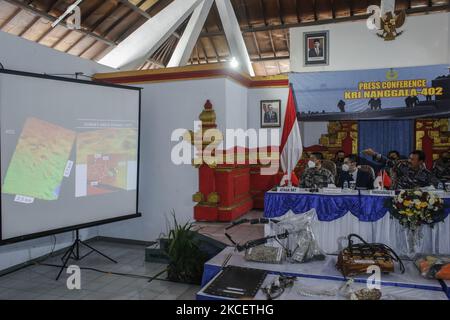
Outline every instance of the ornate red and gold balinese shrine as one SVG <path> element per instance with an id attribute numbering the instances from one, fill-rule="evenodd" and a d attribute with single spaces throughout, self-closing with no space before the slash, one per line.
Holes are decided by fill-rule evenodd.
<path id="1" fill-rule="evenodd" d="M 243 164 L 230 164 L 198 163 L 193 165 L 198 168 L 199 190 L 192 198 L 197 203 L 194 208 L 194 218 L 199 221 L 230 221 L 246 213 L 253 208 L 263 209 L 264 203 L 264 193 L 276 185 L 281 179 L 281 175 L 277 174 L 265 176 L 260 174 L 261 164 L 250 164 L 249 157 L 254 152 L 259 150 L 235 149 L 235 157 L 247 159 Z M 142 71 L 129 71 L 97 74 L 93 77 L 97 81 L 121 84 L 144 84 L 205 79 L 226 78 L 234 81 L 250 89 L 275 88 L 287 88 L 289 83 L 287 75 L 282 75 L 262 77 L 252 77 L 237 70 L 231 69 L 225 64 L 210 64 Z M 210 129 L 216 129 L 216 116 L 211 104 L 207 103 L 200 117 L 202 124 L 203 131 Z M 202 152 L 207 143 L 203 141 L 197 151 Z M 279 154 L 277 149 L 268 152 L 274 152 L 278 159 Z M 193 140 L 196 133 L 191 133 Z M 227 155 L 232 151 L 228 150 Z"/>
<path id="2" fill-rule="evenodd" d="M 261 169 L 268 159 L 261 156 L 260 149 L 252 150 L 236 147 L 230 150 L 222 150 L 220 154 L 207 152 L 206 147 L 212 143 L 217 146 L 222 140 L 205 139 L 205 131 L 217 130 L 217 136 L 224 137 L 217 129 L 215 112 L 211 103 L 207 101 L 199 117 L 202 122 L 202 129 L 196 132 L 191 132 L 187 138 L 197 149 L 196 159 L 193 164 L 198 170 L 199 191 L 193 195 L 193 201 L 197 203 L 194 208 L 194 218 L 198 221 L 231 221 L 241 216 L 254 208 L 262 209 L 264 204 L 264 193 L 277 185 L 281 178 L 281 174 L 277 173 L 270 175 L 261 175 Z M 267 148 L 266 153 L 273 161 L 279 162 L 279 153 L 278 148 Z"/>
<path id="3" fill-rule="evenodd" d="M 264 194 L 280 182 L 283 173 L 278 173 L 270 175 L 261 174 L 262 163 L 267 163 L 267 158 L 279 157 L 278 148 L 269 148 L 266 159 L 260 157 L 260 161 L 255 164 L 248 159 L 258 150 L 250 150 L 243 148 L 236 148 L 225 152 L 228 156 L 233 150 L 235 159 L 244 159 L 243 163 L 226 164 L 208 163 L 201 162 L 193 164 L 198 170 L 198 178 L 199 188 L 197 193 L 193 195 L 194 204 L 194 218 L 199 221 L 231 221 L 253 209 L 264 209 Z M 124 84 L 154 83 L 216 78 L 228 78 L 248 88 L 258 89 L 287 87 L 289 82 L 287 76 L 283 75 L 267 77 L 252 77 L 229 68 L 223 64 L 215 64 L 142 71 L 130 71 L 99 74 L 94 76 L 95 80 L 105 82 Z M 327 159 L 333 158 L 335 151 L 343 149 L 347 153 L 356 153 L 358 142 L 357 123 L 353 121 L 330 122 L 328 126 L 328 132 L 321 137 L 319 144 L 305 148 L 305 152 L 322 151 Z M 215 112 L 211 104 L 207 102 L 199 118 L 202 122 L 202 133 L 209 129 L 217 129 Z M 302 159 L 295 170 L 297 177 L 301 175 L 306 163 L 306 159 Z M 203 140 L 196 151 L 201 153 L 209 142 Z M 195 141 L 195 133 L 191 133 L 190 138 L 193 144 Z"/>

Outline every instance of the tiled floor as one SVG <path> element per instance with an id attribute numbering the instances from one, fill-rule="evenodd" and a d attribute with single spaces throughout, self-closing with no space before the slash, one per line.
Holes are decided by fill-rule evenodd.
<path id="1" fill-rule="evenodd" d="M 196 293 L 200 290 L 199 286 L 155 280 L 148 284 L 148 278 L 157 274 L 165 269 L 165 264 L 145 262 L 145 246 L 99 241 L 89 243 L 118 262 L 116 265 L 95 252 L 78 262 L 71 260 L 69 264 L 75 264 L 82 268 L 91 268 L 109 272 L 131 274 L 127 276 L 82 269 L 81 274 L 81 290 L 68 290 L 66 283 L 68 275 L 64 271 L 59 281 L 55 281 L 59 268 L 43 265 L 34 265 L 4 276 L 0 277 L 0 299 L 11 299 L 72 300 L 85 299 L 100 300 L 113 299 L 176 300 L 194 300 Z M 228 231 L 236 242 L 241 243 L 254 239 L 262 237 L 264 232 L 263 225 L 241 224 Z M 230 223 L 195 223 L 196 227 L 203 234 L 227 244 L 231 244 L 225 236 L 225 229 Z M 46 259 L 43 263 L 48 264 L 61 265 L 60 255 Z M 250 219 L 262 217 L 262 211 L 253 211 L 242 217 Z M 158 278 L 165 279 L 165 273 Z M 85 253 L 89 249 L 84 249 L 81 254 Z"/>
<path id="2" fill-rule="evenodd" d="M 234 241 L 241 244 L 251 240 L 264 237 L 264 225 L 259 224 L 255 225 L 252 225 L 248 223 L 238 225 L 227 231 L 229 235 L 231 235 Z M 228 239 L 225 235 L 225 228 L 230 225 L 230 223 L 202 222 L 198 222 L 194 224 L 198 229 L 200 233 L 210 237 L 227 244 L 232 245 Z M 254 210 L 247 214 L 237 219 L 238 220 L 247 218 L 248 219 L 262 218 L 264 212 L 260 211 Z"/>
<path id="3" fill-rule="evenodd" d="M 88 299 L 97 300 L 114 299 L 127 300 L 131 299 L 182 300 L 193 300 L 200 288 L 198 286 L 157 280 L 148 284 L 148 279 L 136 277 L 102 273 L 90 270 L 81 270 L 81 290 L 68 290 L 66 283 L 68 275 L 64 272 L 59 281 L 55 281 L 59 269 L 54 267 L 41 265 L 34 265 L 4 276 L 0 278 L 0 299 L 24 299 L 61 300 Z M 115 264 L 104 258 L 94 253 L 79 262 L 71 260 L 71 264 L 78 264 L 81 268 L 85 267 L 118 273 L 125 273 L 148 277 L 152 277 L 167 267 L 163 264 L 144 262 L 145 246 L 98 241 L 89 243 L 120 263 Z M 60 255 L 46 259 L 43 263 L 61 265 Z M 166 278 L 164 274 L 159 278 Z"/>

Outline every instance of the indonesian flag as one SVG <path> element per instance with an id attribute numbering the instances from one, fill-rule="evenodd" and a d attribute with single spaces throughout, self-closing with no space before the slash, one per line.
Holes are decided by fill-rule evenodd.
<path id="1" fill-rule="evenodd" d="M 295 102 L 292 87 L 290 86 L 285 118 L 280 148 L 281 152 L 281 163 L 282 169 L 285 175 L 282 180 L 284 183 L 287 179 L 288 185 L 292 185 L 293 182 L 298 184 L 298 179 L 292 177 L 293 174 L 295 177 L 294 169 L 301 157 L 303 150 L 299 127 L 296 114 Z"/>
<path id="2" fill-rule="evenodd" d="M 385 170 L 381 170 L 378 174 L 378 175 L 374 182 L 374 187 L 379 189 L 383 189 L 385 188 L 389 189 L 391 187 L 392 181 L 391 179 Z"/>

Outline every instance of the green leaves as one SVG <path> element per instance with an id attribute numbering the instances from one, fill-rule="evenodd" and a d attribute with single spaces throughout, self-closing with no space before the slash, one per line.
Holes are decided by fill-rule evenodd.
<path id="1" fill-rule="evenodd" d="M 172 211 L 174 226 L 170 231 L 168 237 L 169 243 L 167 252 L 170 262 L 168 269 L 168 276 L 170 280 L 180 282 L 200 284 L 203 271 L 204 264 L 207 260 L 207 255 L 200 250 L 199 244 L 195 237 L 197 232 L 193 230 L 194 226 L 192 222 L 187 222 L 184 224 L 179 224 L 174 211 Z"/>

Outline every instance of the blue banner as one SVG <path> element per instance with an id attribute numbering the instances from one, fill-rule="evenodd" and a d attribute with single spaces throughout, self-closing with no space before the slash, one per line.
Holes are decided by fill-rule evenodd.
<path id="1" fill-rule="evenodd" d="M 450 78 L 447 64 L 430 66 L 346 71 L 329 72 L 291 73 L 289 77 L 290 82 L 293 86 L 300 120 L 308 121 L 353 120 L 376 119 L 411 119 L 427 117 L 450 117 Z"/>

